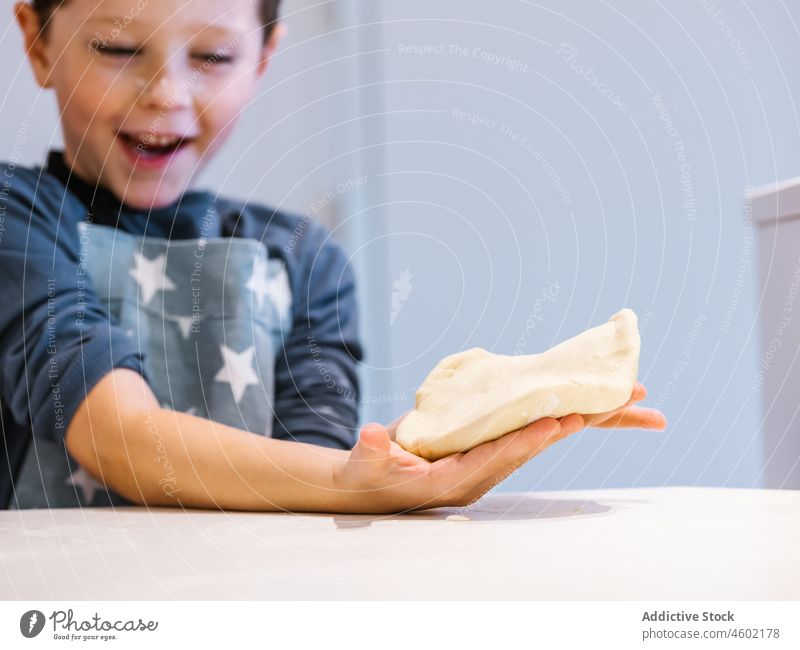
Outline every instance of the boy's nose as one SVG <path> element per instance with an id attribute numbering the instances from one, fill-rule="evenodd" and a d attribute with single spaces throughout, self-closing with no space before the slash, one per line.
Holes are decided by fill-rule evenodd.
<path id="1" fill-rule="evenodd" d="M 145 86 L 141 93 L 141 101 L 150 108 L 162 110 L 166 109 L 185 108 L 191 105 L 191 93 L 190 84 L 180 80 L 179 76 L 175 72 L 168 70 L 162 70 L 153 77 L 149 82 L 145 82 Z"/>

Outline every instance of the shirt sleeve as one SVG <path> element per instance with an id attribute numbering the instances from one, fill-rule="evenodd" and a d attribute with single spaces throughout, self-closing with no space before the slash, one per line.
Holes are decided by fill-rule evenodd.
<path id="1" fill-rule="evenodd" d="M 273 437 L 344 449 L 350 449 L 355 444 L 359 414 L 359 387 L 357 364 L 363 357 L 359 334 L 355 279 L 344 252 L 331 240 L 329 230 L 317 225 L 311 228 L 301 239 L 302 248 L 297 250 L 296 272 L 290 274 L 294 308 L 292 331 L 276 358 Z"/>
<path id="2" fill-rule="evenodd" d="M 22 425 L 29 424 L 34 436 L 62 443 L 71 419 L 86 396 L 102 377 L 114 368 L 129 368 L 144 375 L 143 359 L 134 340 L 113 324 L 106 310 L 95 294 L 81 259 L 80 234 L 77 230 L 78 215 L 61 211 L 77 208 L 66 203 L 53 186 L 39 185 L 38 179 L 26 179 L 19 169 L 12 181 L 6 181 L 0 209 L 3 218 L 0 245 L 0 295 L 4 299 L 0 315 L 0 400 L 16 422 Z"/>

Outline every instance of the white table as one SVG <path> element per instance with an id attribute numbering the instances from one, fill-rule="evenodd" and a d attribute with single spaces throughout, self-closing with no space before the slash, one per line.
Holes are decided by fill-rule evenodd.
<path id="1" fill-rule="evenodd" d="M 442 509 L 400 516 L 350 516 L 232 513 L 141 508 L 0 512 L 0 599 L 463 599 L 612 600 L 800 599 L 800 491 L 693 488 L 644 488 L 640 489 L 493 494 L 466 510 Z"/>

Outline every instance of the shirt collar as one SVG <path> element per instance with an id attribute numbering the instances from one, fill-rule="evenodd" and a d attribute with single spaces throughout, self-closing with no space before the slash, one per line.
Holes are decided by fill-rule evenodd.
<path id="1" fill-rule="evenodd" d="M 47 157 L 46 171 L 57 178 L 62 184 L 86 206 L 92 221 L 114 226 L 123 214 L 127 216 L 145 215 L 150 222 L 162 221 L 171 222 L 178 219 L 180 215 L 188 210 L 190 214 L 205 209 L 213 200 L 209 192 L 201 191 L 186 191 L 172 204 L 148 210 L 135 208 L 120 201 L 113 192 L 101 184 L 88 182 L 72 170 L 65 162 L 63 152 L 59 150 L 49 150 Z"/>

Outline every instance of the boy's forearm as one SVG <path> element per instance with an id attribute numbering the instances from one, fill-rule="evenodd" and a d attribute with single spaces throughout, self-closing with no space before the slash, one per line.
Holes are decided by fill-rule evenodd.
<path id="1" fill-rule="evenodd" d="M 202 418 L 163 408 L 139 373 L 126 369 L 118 369 L 106 375 L 90 392 L 73 417 L 65 438 L 67 451 L 84 468 L 124 498 L 140 504 L 216 508 L 239 510 L 345 511 L 354 508 L 353 498 L 334 484 L 334 473 L 347 459 L 349 452 L 296 442 L 278 440 L 254 434 Z"/>
<path id="2" fill-rule="evenodd" d="M 136 500 L 149 505 L 175 505 L 242 510 L 275 510 L 335 512 L 345 509 L 342 492 L 337 491 L 333 477 L 334 466 L 346 460 L 347 452 L 301 443 L 271 439 L 188 414 L 160 408 L 142 413 L 135 438 L 139 441 L 137 453 L 130 449 L 131 485 L 137 485 L 142 494 Z"/>

